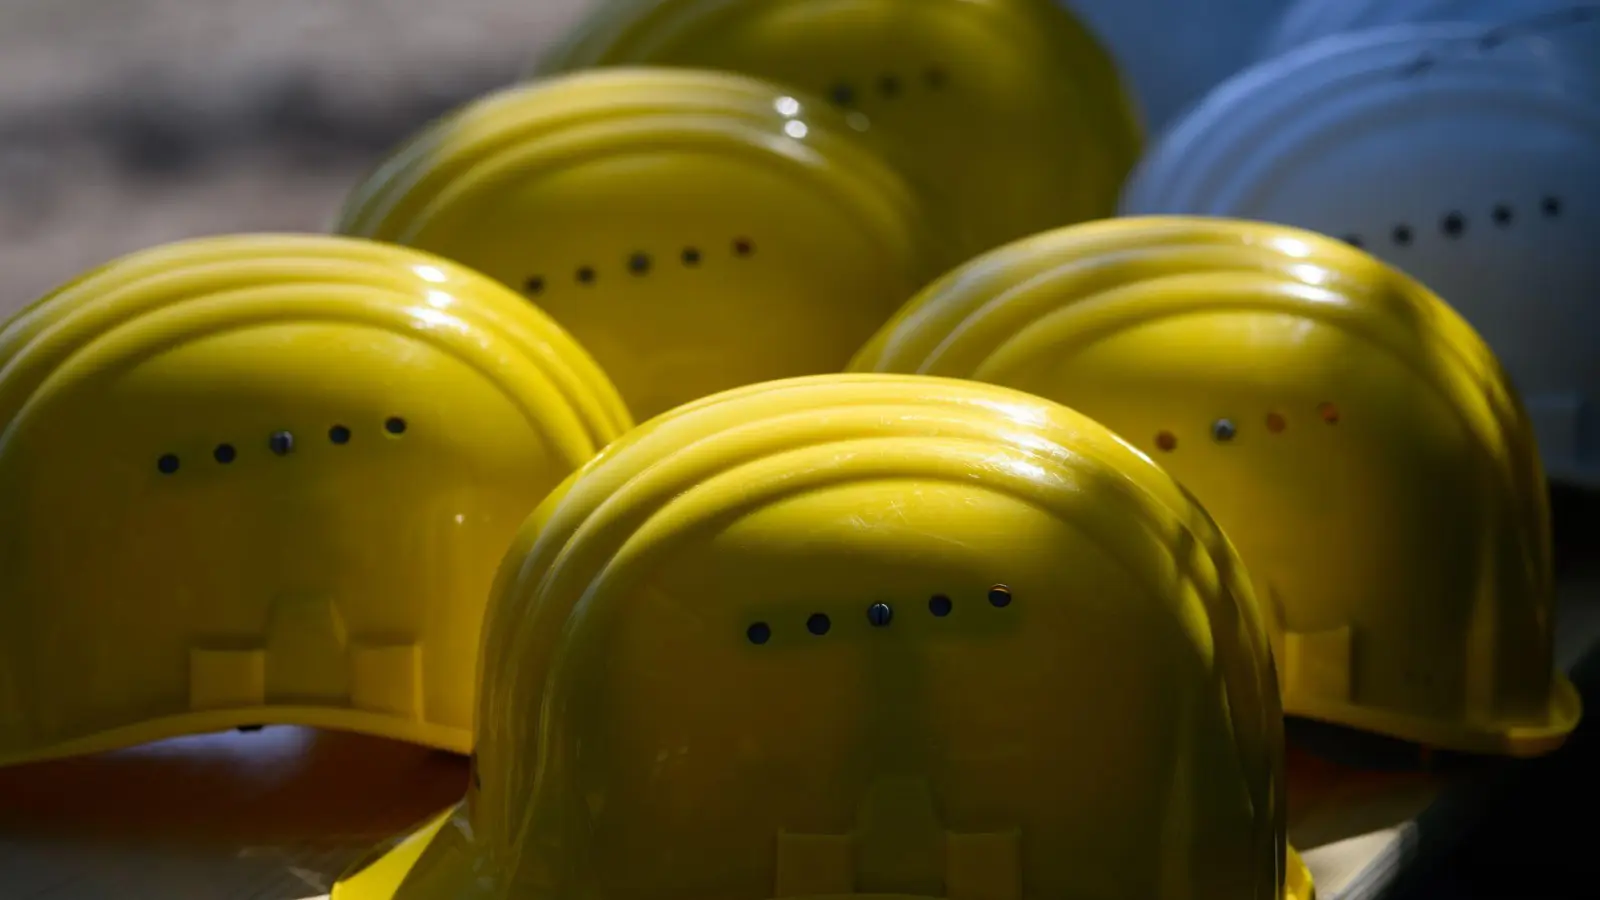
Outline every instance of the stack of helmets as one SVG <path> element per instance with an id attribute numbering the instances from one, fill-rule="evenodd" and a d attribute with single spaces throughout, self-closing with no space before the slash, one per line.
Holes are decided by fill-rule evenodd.
<path id="1" fill-rule="evenodd" d="M 966 378 L 1032 392 L 1089 415 L 1142 449 L 1191 490 L 1238 548 L 1269 614 L 1286 712 L 1453 752 L 1534 756 L 1558 748 L 1579 720 L 1581 703 L 1570 681 L 1553 670 L 1553 587 L 1547 496 L 1528 418 L 1488 347 L 1458 315 L 1418 282 L 1345 243 L 1300 229 L 1219 218 L 1137 217 L 1076 226 L 1013 244 L 955 270 L 918 297 L 861 352 L 854 369 Z"/>
<path id="2" fill-rule="evenodd" d="M 447 115 L 400 147 L 349 199 L 336 230 L 435 252 L 495 277 L 544 309 L 586 347 L 615 382 L 632 413 L 642 419 L 716 391 L 770 379 L 840 370 L 853 352 L 903 301 L 951 262 L 952 247 L 915 193 L 846 116 L 787 89 L 729 74 L 683 70 L 621 69 L 559 77 L 501 90 Z"/>
<path id="3" fill-rule="evenodd" d="M 1308 228 L 1365 248 L 1423 282 L 1457 309 L 1493 347 L 1529 408 L 1547 470 L 1556 481 L 1600 487 L 1600 303 L 1600 255 L 1593 250 L 1600 224 L 1600 99 L 1600 7 L 1589 5 L 1508 25 L 1448 23 L 1406 25 L 1334 35 L 1259 64 L 1221 86 L 1156 144 L 1126 188 L 1123 213 L 1209 215 L 1261 220 Z"/>
<path id="4" fill-rule="evenodd" d="M 1033 232 L 1112 214 L 1120 186 L 1137 158 L 1142 140 L 1136 114 L 1112 59 L 1082 24 L 1052 0 L 608 0 L 597 5 L 567 39 L 539 60 L 535 72 L 546 74 L 617 65 L 677 66 L 738 72 L 770 80 L 828 100 L 845 112 L 860 114 L 885 133 L 891 157 L 943 216 L 959 224 L 963 258 Z"/>
<path id="5" fill-rule="evenodd" d="M 333 900 L 481 900 L 524 897 L 938 897 L 995 900 L 1052 897 L 1308 900 L 1309 876 L 1285 843 L 1283 725 L 1266 624 L 1233 547 L 1192 497 L 1155 463 L 1090 419 L 1038 397 L 989 385 L 925 377 L 832 374 L 750 386 L 678 408 L 622 437 L 549 497 L 526 523 L 498 576 L 483 650 L 477 751 L 465 802 L 361 862 L 333 888 Z"/>
<path id="6" fill-rule="evenodd" d="M 1290 3 L 1257 51 L 1260 58 L 1271 57 L 1336 34 L 1400 24 L 1438 22 L 1480 23 L 1493 26 L 1501 26 L 1552 20 L 1574 15 L 1593 15 L 1581 10 L 1595 7 L 1593 0 L 1448 0 L 1296 0 Z"/>
<path id="7" fill-rule="evenodd" d="M 620 398 L 586 353 L 561 329 L 511 290 L 435 256 L 353 239 L 311 235 L 248 235 L 198 239 L 138 252 L 87 273 L 20 312 L 0 334 L 0 764 L 100 751 L 186 734 L 277 722 L 345 729 L 467 753 L 472 744 L 473 678 L 483 612 L 497 563 L 530 508 L 630 424 Z"/>

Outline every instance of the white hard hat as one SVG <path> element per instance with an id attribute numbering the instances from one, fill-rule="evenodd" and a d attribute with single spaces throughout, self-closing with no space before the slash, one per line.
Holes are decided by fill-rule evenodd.
<path id="1" fill-rule="evenodd" d="M 1463 23 L 1408 24 L 1331 36 L 1250 68 L 1220 86 L 1157 142 L 1125 188 L 1123 214 L 1183 213 L 1264 220 L 1313 229 L 1355 243 L 1422 280 L 1458 309 L 1491 344 L 1530 409 L 1548 473 L 1557 480 L 1600 487 L 1600 214 L 1600 66 L 1593 52 L 1600 26 L 1595 17 L 1568 15 L 1493 27 Z"/>

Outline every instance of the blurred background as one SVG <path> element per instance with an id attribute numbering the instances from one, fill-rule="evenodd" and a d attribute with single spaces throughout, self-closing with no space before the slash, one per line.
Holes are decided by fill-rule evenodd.
<path id="1" fill-rule="evenodd" d="M 590 4 L 583 0 L 5 0 L 0 5 L 0 272 L 0 314 L 8 314 L 83 269 L 135 249 L 185 237 L 226 231 L 325 228 L 344 192 L 399 140 L 432 117 L 484 90 L 513 80 L 538 52 Z"/>

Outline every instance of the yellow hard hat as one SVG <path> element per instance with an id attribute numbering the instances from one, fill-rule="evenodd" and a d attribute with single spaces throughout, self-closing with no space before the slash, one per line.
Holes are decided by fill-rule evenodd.
<path id="1" fill-rule="evenodd" d="M 20 312 L 0 334 L 0 764 L 99 751 L 179 735 L 256 724 L 290 723 L 353 730 L 465 752 L 470 749 L 474 671 L 482 613 L 496 566 L 524 518 L 552 487 L 630 424 L 619 397 L 584 351 L 545 315 L 501 285 L 435 256 L 355 239 L 308 235 L 240 235 L 186 241 L 132 254 L 80 277 Z"/>
<path id="2" fill-rule="evenodd" d="M 1532 755 L 1558 747 L 1580 718 L 1580 699 L 1566 678 L 1552 670 L 1553 601 L 1547 498 L 1528 417 L 1486 345 L 1456 313 L 1414 280 L 1345 244 L 1299 229 L 1224 219 L 1151 217 L 1111 220 L 1059 230 L 1015 243 L 953 271 L 914 300 L 861 351 L 853 369 L 963 377 L 1034 392 L 1092 416 L 1149 453 L 1197 495 L 1236 544 L 1284 631 L 1275 638 L 1286 712 L 1456 751 Z"/>
<path id="3" fill-rule="evenodd" d="M 894 159 L 957 225 L 968 255 L 1040 230 L 1112 214 L 1121 185 L 1137 159 L 1142 138 L 1136 112 L 1110 56 L 1079 21 L 1053 0 L 610 0 L 601 3 L 534 66 L 536 75 L 615 65 L 673 65 L 738 72 L 769 79 L 829 100 L 842 109 L 864 113 L 905 151 Z"/>
<path id="4" fill-rule="evenodd" d="M 334 900 L 604 896 L 903 897 L 1279 898 L 1286 887 L 1282 718 L 1265 626 L 1233 550 L 1201 508 L 1149 459 L 1082 415 L 1023 393 L 948 379 L 831 374 L 730 390 L 663 415 L 619 440 L 552 494 L 527 522 L 501 567 L 485 629 L 476 755 L 465 803 L 361 863 L 333 889 Z M 1292 879 L 1306 897 L 1304 867 Z"/>
<path id="5" fill-rule="evenodd" d="M 410 141 L 351 196 L 338 230 L 415 246 L 464 262 L 520 290 L 574 334 L 615 381 L 633 413 L 643 418 L 717 391 L 768 379 L 841 370 L 854 350 L 912 294 L 952 261 L 947 241 L 931 230 L 916 195 L 837 113 L 773 86 L 730 75 L 673 70 L 628 70 L 576 75 L 507 90 L 468 105 Z"/>

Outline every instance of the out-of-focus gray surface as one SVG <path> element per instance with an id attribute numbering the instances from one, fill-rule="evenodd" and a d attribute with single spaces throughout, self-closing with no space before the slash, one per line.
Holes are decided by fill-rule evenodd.
<path id="1" fill-rule="evenodd" d="M 388 148 L 446 108 L 515 79 L 528 62 L 590 4 L 588 0 L 3 0 L 0 4 L 0 273 L 0 315 L 7 314 L 79 271 L 129 251 L 189 236 L 243 230 L 325 228 L 343 194 Z"/>

